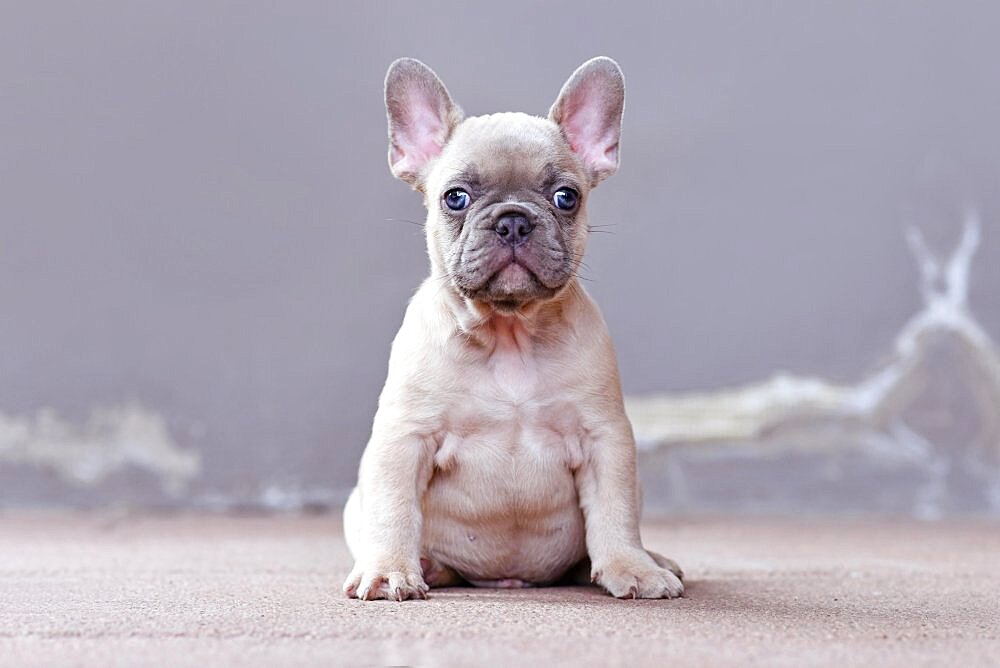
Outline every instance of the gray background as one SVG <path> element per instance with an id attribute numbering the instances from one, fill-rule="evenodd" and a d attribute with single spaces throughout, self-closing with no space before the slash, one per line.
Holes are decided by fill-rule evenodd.
<path id="1" fill-rule="evenodd" d="M 620 60 L 628 87 L 621 171 L 594 194 L 592 222 L 614 226 L 591 237 L 587 288 L 599 299 L 617 342 L 626 392 L 709 389 L 760 379 L 779 369 L 843 380 L 856 379 L 885 353 L 901 324 L 920 307 L 916 267 L 902 236 L 914 224 L 941 250 L 951 249 L 965 208 L 977 207 L 983 221 L 983 244 L 973 269 L 972 306 L 987 331 L 1000 336 L 1000 131 L 1000 7 L 994 3 L 834 2 L 543 3 L 508 0 L 495 3 L 184 2 L 2 3 L 0 24 L 0 412 L 15 417 L 51 407 L 70 420 L 83 420 L 93 407 L 135 401 L 164 416 L 176 443 L 201 452 L 203 470 L 179 502 L 208 498 L 255 499 L 269 486 L 339 493 L 352 483 L 383 378 L 389 345 L 409 296 L 427 270 L 420 228 L 401 222 L 424 217 L 418 196 L 388 174 L 381 85 L 387 63 L 400 55 L 416 56 L 434 67 L 469 115 L 509 109 L 544 113 L 567 76 L 583 60 L 601 53 Z M 164 502 L 150 478 L 122 474 L 99 489 L 81 490 L 42 470 L 0 463 L 0 503 Z"/>

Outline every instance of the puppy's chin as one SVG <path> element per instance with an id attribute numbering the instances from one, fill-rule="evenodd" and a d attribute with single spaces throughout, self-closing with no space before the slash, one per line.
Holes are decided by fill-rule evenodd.
<path id="1" fill-rule="evenodd" d="M 538 278 L 531 270 L 516 262 L 510 262 L 487 280 L 485 284 L 474 290 L 462 290 L 464 296 L 486 304 L 501 313 L 514 313 L 528 305 L 553 298 L 562 286 L 549 287 L 541 283 Z"/>

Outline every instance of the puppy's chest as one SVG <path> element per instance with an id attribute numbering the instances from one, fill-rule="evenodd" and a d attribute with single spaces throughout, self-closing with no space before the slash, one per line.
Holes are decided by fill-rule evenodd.
<path id="1" fill-rule="evenodd" d="M 554 372 L 546 362 L 517 349 L 502 349 L 494 352 L 486 364 L 468 372 L 456 405 L 451 408 L 435 460 L 436 467 L 450 471 L 458 466 L 543 467 L 576 468 L 582 459 L 579 410 L 570 396 L 571 390 L 554 380 Z"/>

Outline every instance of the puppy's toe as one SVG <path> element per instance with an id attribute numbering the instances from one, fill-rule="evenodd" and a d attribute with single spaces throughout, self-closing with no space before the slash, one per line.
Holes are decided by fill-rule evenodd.
<path id="1" fill-rule="evenodd" d="M 428 588 L 419 574 L 415 573 L 397 572 L 388 573 L 386 580 L 386 598 L 393 600 L 400 601 L 411 599 L 425 599 Z"/>
<path id="2" fill-rule="evenodd" d="M 679 580 L 684 581 L 684 575 L 683 571 L 676 561 L 650 550 L 647 550 L 648 553 L 659 566 L 668 570 L 676 576 Z"/>
<path id="3" fill-rule="evenodd" d="M 357 592 L 357 598 L 369 601 L 387 597 L 386 578 L 383 574 L 372 573 L 374 574 L 366 574 L 362 579 Z"/>
<path id="4" fill-rule="evenodd" d="M 599 570 L 595 571 L 592 577 L 592 581 L 605 589 L 613 596 L 617 598 L 636 598 L 638 591 L 638 579 L 632 574 L 613 568 L 605 570 Z"/>
<path id="5" fill-rule="evenodd" d="M 347 597 L 354 598 L 357 596 L 357 591 L 360 585 L 362 574 L 360 571 L 352 570 L 345 581 L 342 586 L 342 590 Z"/>
<path id="6" fill-rule="evenodd" d="M 648 573 L 639 578 L 639 588 L 638 597 L 650 599 L 663 598 L 677 598 L 683 594 L 684 588 L 682 581 L 673 572 L 659 567 L 655 572 Z"/>
<path id="7" fill-rule="evenodd" d="M 418 598 L 426 598 L 426 594 L 429 589 L 429 585 L 424 580 L 420 574 L 414 573 L 407 574 L 407 581 L 410 588 L 418 593 Z"/>

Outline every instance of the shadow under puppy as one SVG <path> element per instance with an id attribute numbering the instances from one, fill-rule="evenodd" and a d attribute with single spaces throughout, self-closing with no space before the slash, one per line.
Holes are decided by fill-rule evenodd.
<path id="1" fill-rule="evenodd" d="M 642 548 L 639 531 L 640 504 L 634 438 L 624 411 L 615 352 L 600 310 L 576 279 L 588 236 L 587 199 L 592 188 L 616 171 L 625 86 L 621 70 L 611 58 L 595 58 L 582 65 L 566 82 L 546 119 L 516 112 L 465 118 L 433 71 L 415 59 L 399 59 L 390 66 L 385 83 L 391 172 L 424 195 L 430 274 L 413 297 L 392 346 L 387 379 L 344 518 L 345 536 L 356 563 L 344 585 L 346 595 L 363 599 L 423 598 L 430 587 L 467 583 L 489 587 L 523 587 L 566 581 L 594 581 L 616 597 L 668 598 L 682 595 L 681 572 L 673 561 Z"/>

